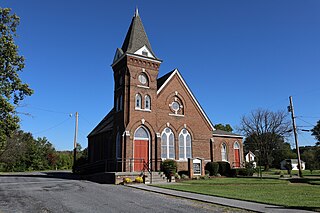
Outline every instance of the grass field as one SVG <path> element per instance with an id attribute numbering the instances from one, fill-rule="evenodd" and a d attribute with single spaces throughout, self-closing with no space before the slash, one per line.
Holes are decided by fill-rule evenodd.
<path id="1" fill-rule="evenodd" d="M 176 184 L 158 185 L 160 187 L 203 194 L 219 196 L 224 197 L 270 204 L 285 206 L 289 208 L 297 208 L 309 210 L 320 211 L 320 179 L 313 178 L 293 181 L 293 183 L 288 180 L 270 179 L 244 178 L 213 178 L 206 180 L 194 180 L 184 181 Z"/>

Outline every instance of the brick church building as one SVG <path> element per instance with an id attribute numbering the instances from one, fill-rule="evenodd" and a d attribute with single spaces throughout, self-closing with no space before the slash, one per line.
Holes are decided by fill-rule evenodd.
<path id="1" fill-rule="evenodd" d="M 88 136 L 88 152 L 89 164 L 95 172 L 126 172 L 141 171 L 146 168 L 156 171 L 160 170 L 160 163 L 166 159 L 173 159 L 177 161 L 179 171 L 188 170 L 188 158 L 203 158 L 204 162 L 215 161 L 228 161 L 232 167 L 241 167 L 244 161 L 242 137 L 233 133 L 216 130 L 183 78 L 180 72 L 176 69 L 159 78 L 158 73 L 162 61 L 156 55 L 152 49 L 137 9 L 136 11 L 121 48 L 117 48 L 112 65 L 114 81 L 114 106 L 110 111 L 92 131 Z"/>

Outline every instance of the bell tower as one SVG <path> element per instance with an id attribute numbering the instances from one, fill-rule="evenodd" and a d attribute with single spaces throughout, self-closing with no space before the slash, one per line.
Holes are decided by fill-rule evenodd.
<path id="1" fill-rule="evenodd" d="M 162 61 L 158 59 L 153 51 L 140 17 L 138 9 L 136 9 L 127 33 L 121 48 L 117 48 L 112 65 L 111 64 L 114 74 L 114 108 L 115 112 L 114 123 L 114 128 L 118 127 L 121 132 L 125 131 L 130 124 L 130 122 L 136 122 L 133 120 L 144 120 L 151 119 L 152 113 L 152 109 L 156 106 L 157 88 L 157 80 L 159 68 Z"/>

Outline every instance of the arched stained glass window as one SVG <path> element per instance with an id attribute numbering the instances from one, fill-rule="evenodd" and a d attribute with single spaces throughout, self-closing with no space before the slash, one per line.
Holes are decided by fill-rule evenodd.
<path id="1" fill-rule="evenodd" d="M 146 95 L 145 98 L 145 109 L 147 110 L 151 110 L 151 99 L 149 95 Z"/>
<path id="2" fill-rule="evenodd" d="M 136 94 L 135 101 L 135 108 L 140 109 L 141 109 L 141 104 L 142 98 L 140 94 Z"/>
<path id="3" fill-rule="evenodd" d="M 149 139 L 149 135 L 147 130 L 143 127 L 139 127 L 136 131 L 134 135 L 134 138 L 137 139 L 144 139 L 148 140 Z"/>
<path id="4" fill-rule="evenodd" d="M 227 156 L 227 147 L 225 143 L 223 143 L 221 147 L 221 151 L 222 161 L 228 161 Z"/>
<path id="5" fill-rule="evenodd" d="M 174 159 L 175 157 L 175 150 L 174 135 L 171 129 L 167 127 L 167 128 L 164 129 L 161 136 L 161 158 L 164 159 Z"/>
<path id="6" fill-rule="evenodd" d="M 191 152 L 192 147 L 191 145 L 192 143 L 190 133 L 186 130 L 188 129 L 182 129 L 179 135 L 179 159 L 186 159 L 191 158 L 192 154 L 192 150 Z"/>

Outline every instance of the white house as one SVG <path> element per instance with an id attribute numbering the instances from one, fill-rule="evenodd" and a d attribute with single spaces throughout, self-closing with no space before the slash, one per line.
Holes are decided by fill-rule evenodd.
<path id="1" fill-rule="evenodd" d="M 248 162 L 253 162 L 253 165 L 255 169 L 256 167 L 255 156 L 250 150 L 245 156 L 245 161 Z"/>
<path id="2" fill-rule="evenodd" d="M 287 163 L 291 163 L 292 167 L 292 170 L 298 170 L 298 159 L 286 159 L 280 162 L 280 169 L 282 170 L 286 170 L 286 167 L 285 167 Z M 301 160 L 301 170 L 305 170 L 305 162 Z"/>

